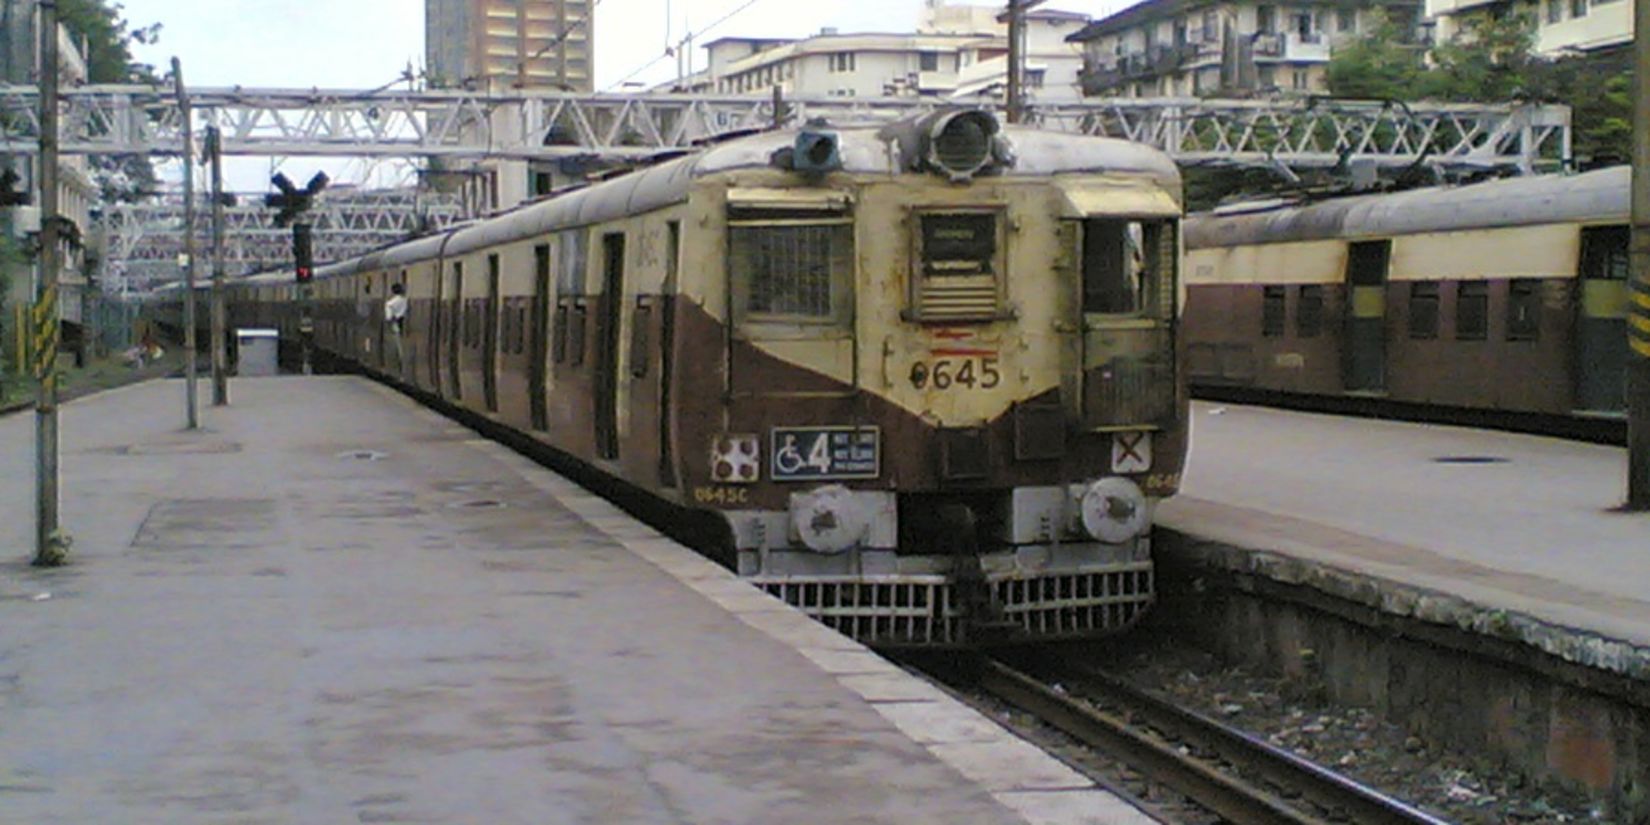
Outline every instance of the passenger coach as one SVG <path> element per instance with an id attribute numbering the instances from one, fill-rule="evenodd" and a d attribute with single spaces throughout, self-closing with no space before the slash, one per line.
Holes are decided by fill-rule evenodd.
<path id="1" fill-rule="evenodd" d="M 1180 179 L 1167 156 L 1137 144 L 1001 126 L 990 114 L 968 109 L 877 128 L 812 127 L 735 139 L 449 232 L 321 269 L 313 288 L 316 346 L 529 436 L 554 450 L 676 507 L 716 513 L 725 525 L 727 560 L 741 575 L 847 633 L 876 644 L 962 644 L 986 639 L 1090 636 L 1128 628 L 1155 597 L 1149 533 L 1152 504 L 1177 490 L 1186 445 L 1185 394 L 1177 364 Z M 298 291 L 287 283 L 253 283 L 240 310 L 298 333 Z M 400 340 L 383 325 L 381 304 L 391 283 L 405 284 L 411 310 Z"/>
<path id="2" fill-rule="evenodd" d="M 1629 168 L 1617 167 L 1571 176 L 1542 176 L 1269 207 L 1241 207 L 1187 219 L 1188 304 L 1186 314 L 1188 369 L 1194 387 L 1250 389 L 1303 397 L 1371 397 L 1422 405 L 1560 416 L 1619 413 L 1623 409 L 1626 344 Z"/>

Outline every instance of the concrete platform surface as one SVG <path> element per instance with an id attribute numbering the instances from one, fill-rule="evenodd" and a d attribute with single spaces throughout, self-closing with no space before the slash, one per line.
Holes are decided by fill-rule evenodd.
<path id="1" fill-rule="evenodd" d="M 74 538 L 74 566 L 44 573 L 25 566 L 32 538 L 33 414 L 0 418 L 0 805 L 0 822 L 279 823 L 391 822 L 446 823 L 1140 823 L 1149 819 L 977 713 L 771 599 L 558 477 L 381 387 L 353 377 L 237 379 L 231 408 L 203 410 L 204 431 L 182 432 L 182 384 L 157 381 L 67 404 L 63 416 L 63 522 Z"/>
<path id="2" fill-rule="evenodd" d="M 1192 453 L 1181 495 L 1158 508 L 1158 524 L 1178 532 L 1237 547 L 1257 549 L 1442 595 L 1433 606 L 1458 601 L 1475 609 L 1501 611 L 1604 640 L 1590 652 L 1558 651 L 1567 658 L 1650 661 L 1650 515 L 1612 512 L 1626 494 L 1624 449 L 1507 433 L 1300 413 L 1246 406 L 1199 403 L 1193 405 Z M 1400 602 L 1390 591 L 1370 597 Z"/>

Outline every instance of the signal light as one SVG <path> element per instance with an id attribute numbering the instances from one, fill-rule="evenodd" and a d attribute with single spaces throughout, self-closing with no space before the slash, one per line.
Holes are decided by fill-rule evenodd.
<path id="1" fill-rule="evenodd" d="M 295 262 L 296 280 L 300 283 L 306 283 L 312 280 L 313 274 L 313 257 L 311 231 L 311 226 L 306 223 L 297 223 L 292 226 L 293 249 Z"/>

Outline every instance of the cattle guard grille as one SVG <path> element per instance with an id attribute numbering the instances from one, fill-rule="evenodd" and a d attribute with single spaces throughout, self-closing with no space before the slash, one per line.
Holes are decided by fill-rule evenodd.
<path id="1" fill-rule="evenodd" d="M 955 583 L 944 575 L 871 577 L 753 578 L 752 583 L 824 624 L 869 646 L 954 646 L 972 643 L 969 622 L 955 591 Z M 1027 575 L 1022 573 L 988 574 L 985 580 L 997 615 L 993 623 L 1011 625 L 1017 633 L 1000 641 L 1034 637 L 1040 640 L 1111 634 L 1132 628 L 1155 598 L 1152 562 L 1134 561 L 1076 572 Z"/>

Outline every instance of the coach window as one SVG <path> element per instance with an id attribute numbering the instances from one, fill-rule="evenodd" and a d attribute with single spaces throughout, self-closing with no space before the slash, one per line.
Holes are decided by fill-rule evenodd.
<path id="1" fill-rule="evenodd" d="M 1435 339 L 1438 334 L 1440 314 L 1439 305 L 1439 284 L 1435 282 L 1412 282 L 1409 286 L 1409 309 L 1408 316 L 1409 338 L 1414 339 Z"/>
<path id="2" fill-rule="evenodd" d="M 1483 340 L 1487 337 L 1488 315 L 1488 283 L 1483 281 L 1463 281 L 1458 284 L 1456 311 L 1456 340 Z"/>
<path id="3" fill-rule="evenodd" d="M 1177 244 L 1173 221 L 1137 221 L 1091 218 L 1082 221 L 1082 241 L 1083 309 L 1085 313 L 1143 315 L 1165 320 L 1173 317 L 1174 279 Z"/>
<path id="4" fill-rule="evenodd" d="M 831 326 L 847 321 L 854 254 L 853 226 L 846 212 L 831 209 L 735 208 L 729 211 L 729 259 L 737 316 L 741 322 L 800 324 L 806 326 Z"/>
<path id="5" fill-rule="evenodd" d="M 1509 282 L 1509 290 L 1507 308 L 1507 339 L 1514 341 L 1533 341 L 1539 339 L 1539 293 L 1540 281 L 1531 279 L 1517 279 Z"/>
<path id="6" fill-rule="evenodd" d="M 1285 286 L 1264 286 L 1263 290 L 1262 331 L 1263 337 L 1283 337 L 1287 324 L 1287 291 Z"/>
<path id="7" fill-rule="evenodd" d="M 1296 334 L 1298 338 L 1314 338 L 1320 335 L 1322 329 L 1324 309 L 1324 286 L 1316 284 L 1298 286 L 1296 314 Z"/>

